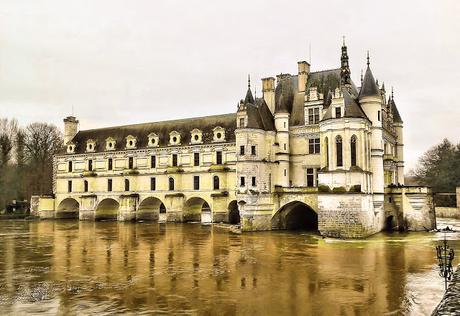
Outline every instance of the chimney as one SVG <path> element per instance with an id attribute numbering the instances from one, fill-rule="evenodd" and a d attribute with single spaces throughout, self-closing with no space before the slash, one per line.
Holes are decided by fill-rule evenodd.
<path id="1" fill-rule="evenodd" d="M 308 62 L 304 61 L 299 61 L 298 64 L 298 91 L 301 92 L 305 92 L 305 87 L 307 82 L 308 76 L 308 75 L 310 72 L 310 65 Z"/>
<path id="2" fill-rule="evenodd" d="M 264 99 L 269 108 L 272 113 L 273 114 L 274 114 L 275 108 L 275 78 L 272 77 L 262 78 L 262 90 Z"/>
<path id="3" fill-rule="evenodd" d="M 79 121 L 73 116 L 68 116 L 63 120 L 64 122 L 64 146 L 74 138 L 78 131 L 78 125 Z"/>

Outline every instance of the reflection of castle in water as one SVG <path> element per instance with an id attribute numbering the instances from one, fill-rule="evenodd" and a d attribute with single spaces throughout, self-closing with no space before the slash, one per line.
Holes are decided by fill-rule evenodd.
<path id="1" fill-rule="evenodd" d="M 423 250 L 383 241 L 327 243 L 313 236 L 278 233 L 259 235 L 236 235 L 220 232 L 215 228 L 204 228 L 198 225 L 148 224 L 137 225 L 109 222 L 40 222 L 28 224 L 31 235 L 27 242 L 27 247 L 10 239 L 1 243 L 1 251 L 5 256 L 5 265 L 0 269 L 9 297 L 17 295 L 14 288 L 19 279 L 33 288 L 45 283 L 60 289 L 56 292 L 51 291 L 49 295 L 59 297 L 60 311 L 72 311 L 84 300 L 91 306 L 103 302 L 119 310 L 161 310 L 174 311 L 183 310 L 232 314 L 236 312 L 280 314 L 355 314 L 359 313 L 378 314 L 399 309 L 407 297 L 406 278 L 408 271 L 415 273 L 435 263 L 431 253 L 423 256 Z M 43 268 L 21 275 L 15 266 L 28 264 Z"/>

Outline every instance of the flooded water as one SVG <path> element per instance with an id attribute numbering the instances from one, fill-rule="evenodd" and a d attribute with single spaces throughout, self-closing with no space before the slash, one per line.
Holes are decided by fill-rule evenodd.
<path id="1" fill-rule="evenodd" d="M 0 225 L 0 314 L 80 315 L 89 314 L 105 315 L 118 313 L 139 314 L 236 315 L 429 315 L 443 295 L 443 283 L 436 270 L 435 245 L 443 237 L 443 233 L 379 234 L 362 241 L 348 241 L 328 239 L 302 232 L 266 232 L 237 235 L 216 227 L 193 224 L 178 224 L 54 221 L 29 222 L 23 221 L 2 221 Z M 450 233 L 448 239 L 457 252 L 456 264 L 460 261 L 460 233 Z M 440 221 L 438 227 L 448 225 L 460 229 L 460 221 Z"/>

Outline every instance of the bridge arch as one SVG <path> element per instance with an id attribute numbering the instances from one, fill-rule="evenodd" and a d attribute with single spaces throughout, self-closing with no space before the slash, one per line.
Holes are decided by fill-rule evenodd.
<path id="1" fill-rule="evenodd" d="M 78 218 L 79 216 L 79 211 L 80 205 L 78 201 L 76 199 L 72 198 L 64 198 L 59 204 L 56 210 L 56 214 L 55 217 L 59 219 Z"/>
<path id="2" fill-rule="evenodd" d="M 205 223 L 212 222 L 212 214 L 210 204 L 204 199 L 200 197 L 191 197 L 185 202 L 184 207 L 184 221 L 188 222 L 195 221 Z"/>
<path id="3" fill-rule="evenodd" d="M 314 231 L 318 231 L 318 216 L 316 212 L 308 205 L 302 202 L 298 201 L 293 201 L 286 204 L 279 209 L 274 215 L 271 220 L 271 225 L 272 229 L 278 229 L 293 230 L 298 229 Z"/>
<path id="4" fill-rule="evenodd" d="M 155 197 L 147 197 L 140 203 L 137 211 L 136 218 L 138 220 L 149 220 L 158 221 L 160 214 L 166 211 L 166 208 L 164 204 L 159 198 Z"/>
<path id="5" fill-rule="evenodd" d="M 116 220 L 117 218 L 120 205 L 115 199 L 110 198 L 106 198 L 102 200 L 98 203 L 98 204 L 95 211 L 95 219 L 98 220 Z"/>
<path id="6" fill-rule="evenodd" d="M 230 202 L 228 206 L 228 222 L 231 224 L 240 224 L 240 214 L 238 206 L 237 200 L 234 200 Z"/>

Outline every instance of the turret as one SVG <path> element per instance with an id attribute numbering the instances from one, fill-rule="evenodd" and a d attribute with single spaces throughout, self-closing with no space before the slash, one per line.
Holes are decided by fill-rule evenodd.
<path id="1" fill-rule="evenodd" d="M 384 193 L 384 179 L 383 156 L 384 152 L 383 147 L 382 112 L 381 114 L 382 106 L 382 102 L 380 90 L 373 76 L 370 66 L 369 52 L 367 58 L 367 67 L 358 98 L 362 108 L 372 124 L 372 132 L 370 148 L 371 148 L 371 161 L 372 183 L 372 188 L 374 193 Z"/>
<path id="2" fill-rule="evenodd" d="M 396 148 L 396 154 L 397 176 L 397 182 L 400 184 L 404 184 L 404 157 L 403 153 L 404 149 L 403 132 L 403 122 L 400 115 L 394 100 L 394 93 L 392 87 L 392 91 L 390 101 L 390 107 L 393 114 L 393 125 L 395 129 L 397 137 Z"/>
<path id="3" fill-rule="evenodd" d="M 73 139 L 78 132 L 78 127 L 79 121 L 73 116 L 68 116 L 63 120 L 64 122 L 64 145 L 65 145 Z"/>

